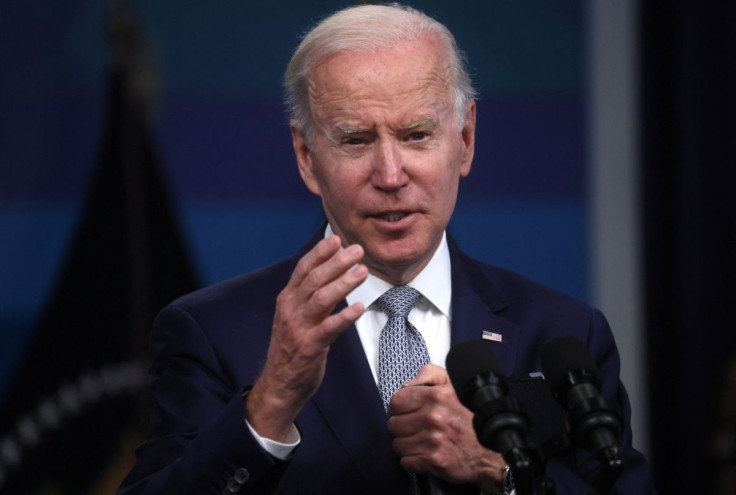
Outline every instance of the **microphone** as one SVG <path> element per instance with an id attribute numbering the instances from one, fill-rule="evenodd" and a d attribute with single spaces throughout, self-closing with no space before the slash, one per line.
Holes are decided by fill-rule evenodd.
<path id="1" fill-rule="evenodd" d="M 447 371 L 460 402 L 474 413 L 473 426 L 479 441 L 483 446 L 502 454 L 512 471 L 516 492 L 521 495 L 534 493 L 534 462 L 525 438 L 529 431 L 529 422 L 513 399 L 508 396 L 508 387 L 504 373 L 491 349 L 482 342 L 476 341 L 466 341 L 453 347 L 448 354 L 446 360 Z"/>
<path id="2" fill-rule="evenodd" d="M 549 342 L 544 348 L 541 355 L 541 364 L 543 372 L 554 396 L 568 412 L 568 429 L 573 442 L 577 446 L 594 453 L 601 464 L 601 469 L 595 485 L 599 487 L 598 493 L 605 493 L 608 489 L 600 489 L 601 486 L 609 488 L 614 484 L 622 468 L 622 462 L 619 443 L 623 428 L 623 421 L 621 415 L 612 404 L 601 395 L 599 371 L 583 342 L 571 337 L 560 337 Z"/>

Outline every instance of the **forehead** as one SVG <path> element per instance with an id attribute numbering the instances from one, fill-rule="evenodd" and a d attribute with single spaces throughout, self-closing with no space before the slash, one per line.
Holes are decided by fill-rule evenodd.
<path id="1" fill-rule="evenodd" d="M 433 107 L 435 111 L 440 107 L 446 107 L 451 101 L 451 75 L 446 56 L 436 43 L 430 40 L 416 40 L 392 47 L 374 51 L 351 53 L 339 53 L 330 57 L 315 68 L 309 76 L 309 89 L 310 105 L 315 118 L 331 117 L 378 108 L 412 111 L 412 107 Z"/>

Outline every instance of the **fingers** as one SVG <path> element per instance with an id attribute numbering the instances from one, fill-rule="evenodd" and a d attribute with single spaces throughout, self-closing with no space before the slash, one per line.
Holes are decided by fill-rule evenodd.
<path id="1" fill-rule="evenodd" d="M 336 338 L 362 315 L 365 310 L 364 305 L 360 302 L 350 305 L 339 312 L 326 318 L 319 327 L 314 330 L 314 337 L 317 343 L 326 346 L 332 344 Z"/>
<path id="2" fill-rule="evenodd" d="M 458 417 L 472 422 L 472 413 L 460 404 L 453 390 L 450 385 L 430 386 L 421 386 L 406 386 L 395 393 L 389 405 L 388 431 L 395 437 L 407 437 L 420 433 L 451 427 L 457 422 Z"/>
<path id="3" fill-rule="evenodd" d="M 319 331 L 326 334 L 328 344 L 336 337 L 335 332 L 339 333 L 362 314 L 363 308 L 359 306 L 346 308 L 337 315 L 330 315 L 335 306 L 364 281 L 368 273 L 367 267 L 358 264 L 365 253 L 360 245 L 352 245 L 340 251 L 340 239 L 336 236 L 331 236 L 322 240 L 299 261 L 288 284 L 279 296 L 277 302 L 276 327 L 295 327 L 301 330 L 313 328 L 324 324 Z"/>
<path id="4" fill-rule="evenodd" d="M 498 454 L 483 448 L 478 441 L 472 426 L 473 413 L 461 405 L 443 369 L 429 365 L 422 369 L 415 379 L 408 382 L 395 393 L 389 406 L 388 430 L 393 437 L 393 448 L 400 457 L 401 465 L 411 472 L 431 474 L 453 482 L 483 482 L 483 486 L 496 486 L 499 460 Z"/>
<path id="5" fill-rule="evenodd" d="M 394 395 L 391 400 L 388 411 L 390 415 L 406 414 L 415 411 L 428 404 L 436 404 L 451 400 L 455 397 L 454 390 L 451 388 L 449 378 L 445 369 L 431 363 L 422 367 L 415 378 L 406 382 Z"/>
<path id="6" fill-rule="evenodd" d="M 361 261 L 364 253 L 363 248 L 359 245 L 351 245 L 340 251 L 340 239 L 336 236 L 331 236 L 321 241 L 299 261 L 292 275 L 289 286 L 303 288 L 306 294 L 317 294 L 318 299 L 323 298 L 318 291 L 326 285 L 342 276 L 352 267 Z"/>
<path id="7" fill-rule="evenodd" d="M 406 387 L 420 385 L 430 386 L 435 385 L 443 385 L 449 383 L 449 377 L 446 370 L 442 367 L 431 364 L 429 364 L 422 367 L 415 378 L 406 382 L 403 386 Z"/>
<path id="8" fill-rule="evenodd" d="M 364 253 L 362 246 L 354 245 L 340 251 L 340 239 L 336 236 L 331 236 L 322 240 L 299 261 L 289 281 L 277 298 L 270 344 L 261 374 L 253 387 L 246 403 L 246 418 L 259 433 L 270 432 L 279 435 L 288 430 L 302 406 L 319 386 L 324 375 L 328 350 L 333 341 L 365 311 L 362 303 L 355 303 L 332 315 L 335 306 L 342 300 L 367 277 L 368 271 L 364 265 L 359 265 Z"/>
<path id="9" fill-rule="evenodd" d="M 336 236 L 330 236 L 318 242 L 305 256 L 299 260 L 291 278 L 291 283 L 300 284 L 308 275 L 312 269 L 326 261 L 340 249 L 340 239 Z"/>
<path id="10" fill-rule="evenodd" d="M 297 312 L 302 319 L 304 328 L 315 327 L 314 337 L 319 345 L 330 345 L 338 335 L 357 319 L 364 311 L 362 304 L 354 304 L 333 315 L 330 314 L 336 305 L 343 300 L 353 290 L 364 281 L 368 273 L 367 267 L 358 264 L 365 253 L 360 245 L 351 245 L 341 251 L 338 236 L 331 236 L 321 242 L 300 261 L 287 288 L 293 294 L 292 306 L 287 311 Z"/>

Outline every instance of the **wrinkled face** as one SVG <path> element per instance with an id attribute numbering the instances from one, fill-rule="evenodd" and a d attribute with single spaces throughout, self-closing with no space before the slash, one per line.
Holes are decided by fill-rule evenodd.
<path id="1" fill-rule="evenodd" d="M 461 128 L 455 114 L 450 89 L 450 76 L 444 54 L 431 40 L 420 40 L 374 53 L 355 54 L 343 53 L 333 56 L 313 70 L 309 80 L 310 104 L 313 122 L 313 141 L 310 147 L 292 122 L 292 137 L 301 175 L 310 191 L 320 196 L 329 222 L 345 246 L 355 243 L 362 245 L 365 250 L 364 262 L 372 273 L 394 284 L 403 284 L 414 278 L 434 254 L 455 206 L 459 179 L 469 173 L 474 149 L 475 105 L 469 102 L 465 126 Z"/>

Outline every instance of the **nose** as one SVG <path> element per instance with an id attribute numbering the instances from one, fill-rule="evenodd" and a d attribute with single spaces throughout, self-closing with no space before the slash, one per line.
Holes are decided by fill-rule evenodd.
<path id="1" fill-rule="evenodd" d="M 395 191 L 405 186 L 408 182 L 409 178 L 405 171 L 402 154 L 397 143 L 385 139 L 380 141 L 374 149 L 372 180 L 374 187 L 386 191 Z"/>

